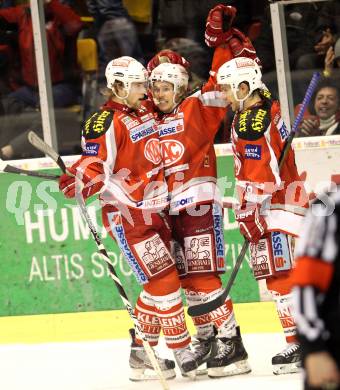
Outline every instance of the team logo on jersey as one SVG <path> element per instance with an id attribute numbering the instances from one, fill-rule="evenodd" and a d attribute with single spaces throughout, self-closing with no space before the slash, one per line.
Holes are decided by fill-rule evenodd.
<path id="1" fill-rule="evenodd" d="M 159 125 L 158 126 L 159 132 L 159 136 L 161 137 L 178 133 L 184 131 L 184 124 L 183 119 L 178 119 L 177 120 L 173 120 L 170 124 L 166 123 Z"/>
<path id="2" fill-rule="evenodd" d="M 83 151 L 82 155 L 87 156 L 97 156 L 99 151 L 100 144 L 96 143 L 92 143 L 88 142 L 83 149 Z"/>
<path id="3" fill-rule="evenodd" d="M 260 145 L 246 144 L 245 147 L 245 159 L 261 160 L 262 152 L 262 146 Z"/>
<path id="4" fill-rule="evenodd" d="M 292 265 L 291 264 L 290 253 L 287 241 L 287 236 L 280 232 L 272 232 L 271 236 L 273 255 L 274 262 L 274 266 L 276 271 L 282 271 L 291 269 Z"/>
<path id="5" fill-rule="evenodd" d="M 138 256 L 145 267 L 150 276 L 151 277 L 171 267 L 175 263 L 164 243 L 159 235 L 155 233 L 155 235 L 134 245 L 134 248 Z"/>
<path id="6" fill-rule="evenodd" d="M 185 150 L 184 145 L 180 142 L 176 140 L 164 140 L 160 142 L 161 144 L 162 155 L 164 164 L 165 167 L 173 164 L 179 161 L 183 155 Z"/>
<path id="7" fill-rule="evenodd" d="M 151 134 L 156 133 L 158 130 L 157 126 L 155 126 L 154 120 L 148 120 L 150 121 L 141 124 L 135 127 L 130 130 L 130 137 L 133 143 L 134 143 L 142 139 L 147 137 Z"/>
<path id="8" fill-rule="evenodd" d="M 277 127 L 278 130 L 282 141 L 284 141 L 288 138 L 289 134 L 289 133 L 287 129 L 285 124 L 282 119 L 281 119 L 278 124 Z"/>
<path id="9" fill-rule="evenodd" d="M 152 163 L 156 165 L 160 163 L 162 159 L 162 156 L 160 143 L 159 139 L 153 138 L 149 140 L 148 140 L 145 146 L 144 150 L 144 154 L 147 160 L 151 161 Z"/>

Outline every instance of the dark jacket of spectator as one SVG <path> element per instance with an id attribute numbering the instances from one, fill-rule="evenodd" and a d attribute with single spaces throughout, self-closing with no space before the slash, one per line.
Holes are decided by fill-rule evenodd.
<path id="1" fill-rule="evenodd" d="M 120 17 L 129 18 L 128 12 L 124 7 L 122 0 L 87 0 L 86 2 L 89 13 L 93 16 L 96 24 L 100 26 L 106 21 L 115 18 Z"/>
<path id="2" fill-rule="evenodd" d="M 339 0 L 334 0 L 332 1 L 327 1 L 323 6 L 318 20 L 318 24 L 317 28 L 319 32 L 325 31 L 328 27 L 330 29 L 335 38 L 335 40 L 340 37 L 340 4 Z"/>
<path id="3" fill-rule="evenodd" d="M 321 6 L 316 3 L 306 4 L 298 4 L 286 5 L 284 8 L 290 66 L 291 69 L 295 69 L 299 58 L 303 55 L 314 52 L 315 39 L 315 34 L 319 12 Z M 269 5 L 265 10 L 262 21 L 261 31 L 259 36 L 254 42 L 254 46 L 262 64 L 264 72 L 275 70 L 275 64 L 273 36 L 270 9 Z"/>

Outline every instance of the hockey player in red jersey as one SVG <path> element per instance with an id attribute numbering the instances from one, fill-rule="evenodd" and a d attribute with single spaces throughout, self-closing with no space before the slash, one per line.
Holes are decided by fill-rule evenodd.
<path id="1" fill-rule="evenodd" d="M 159 111 L 156 122 L 159 133 L 166 179 L 170 196 L 170 215 L 174 241 L 173 245 L 178 269 L 188 305 L 196 305 L 214 299 L 222 290 L 220 275 L 225 269 L 225 261 L 221 201 L 217 187 L 216 159 L 213 142 L 220 124 L 226 113 L 227 105 L 216 90 L 213 76 L 201 90 L 185 98 L 188 82 L 185 60 L 171 56 L 163 52 L 153 58 L 147 68 L 152 71 L 149 77 L 153 99 Z M 198 366 L 206 362 L 209 376 L 216 377 L 240 374 L 250 372 L 247 353 L 243 346 L 239 328 L 236 322 L 231 300 L 229 296 L 221 307 L 203 316 L 192 317 L 198 333 L 194 345 Z M 226 60 L 233 58 L 233 53 L 228 43 L 220 52 L 215 53 L 212 68 L 212 73 Z M 234 30 L 228 37 L 238 42 L 238 47 L 242 46 L 241 38 L 246 39 L 241 32 Z M 223 7 L 219 10 L 232 20 L 236 11 L 233 7 Z M 217 330 L 217 335 L 215 340 L 214 326 Z M 166 59 L 177 63 L 166 63 Z"/>
<path id="2" fill-rule="evenodd" d="M 107 66 L 106 71 L 107 86 L 112 92 L 112 96 L 103 107 L 87 120 L 83 129 L 82 140 L 83 155 L 69 170 L 69 174 L 62 175 L 60 179 L 60 188 L 67 197 L 74 197 L 78 187 L 75 175 L 83 185 L 82 195 L 86 198 L 98 192 L 102 207 L 102 216 L 105 227 L 116 241 L 139 282 L 144 287 L 135 305 L 135 313 L 143 331 L 151 346 L 157 345 L 161 329 L 164 335 L 167 346 L 173 350 L 175 358 L 183 374 L 190 376 L 195 376 L 197 364 L 193 353 L 190 348 L 190 337 L 186 326 L 182 301 L 180 293 L 180 282 L 174 260 L 170 253 L 171 232 L 168 227 L 167 217 L 161 214 L 162 209 L 168 205 L 168 196 L 160 150 L 160 144 L 152 106 L 145 101 L 147 74 L 146 69 L 138 62 L 130 57 L 121 57 L 111 61 Z M 151 378 L 145 373 L 152 367 L 139 338 L 133 334 L 133 340 L 130 357 L 131 379 L 136 381 Z M 165 378 L 175 377 L 174 362 L 166 359 L 159 359 Z"/>
<path id="3" fill-rule="evenodd" d="M 291 312 L 291 287 L 289 281 L 292 265 L 292 257 L 293 237 L 298 236 L 300 226 L 308 205 L 308 199 L 296 168 L 294 152 L 291 147 L 280 171 L 278 162 L 289 133 L 282 119 L 279 102 L 271 99 L 262 82 L 261 70 L 255 61 L 244 57 L 240 57 L 228 61 L 219 68 L 217 75 L 217 81 L 221 91 L 235 113 L 232 125 L 232 146 L 235 163 L 236 188 L 240 206 L 234 212 L 241 232 L 250 243 L 252 268 L 256 280 L 265 279 L 267 286 L 274 300 L 287 342 L 286 349 L 272 358 L 273 373 L 280 374 L 296 372 L 301 365 L 299 345 L 296 341 L 296 327 Z"/>

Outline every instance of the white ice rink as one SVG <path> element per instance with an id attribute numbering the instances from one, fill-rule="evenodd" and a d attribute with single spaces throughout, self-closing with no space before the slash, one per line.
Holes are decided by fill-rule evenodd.
<path id="1" fill-rule="evenodd" d="M 129 339 L 90 342 L 6 345 L 0 345 L 0 390 L 91 390 L 134 389 L 141 390 L 162 389 L 157 381 L 147 382 L 129 382 L 128 373 Z M 219 379 L 210 379 L 205 375 L 194 381 L 183 378 L 177 371 L 177 377 L 169 382 L 170 389 L 211 390 L 215 389 L 234 390 L 295 390 L 302 389 L 302 378 L 301 374 L 274 376 L 271 371 L 271 357 L 284 348 L 283 334 L 274 333 L 263 333 L 259 334 L 243 334 L 243 340 L 249 355 L 252 370 L 250 374 Z M 171 357 L 166 348 L 162 346 L 160 350 L 163 356 Z"/>

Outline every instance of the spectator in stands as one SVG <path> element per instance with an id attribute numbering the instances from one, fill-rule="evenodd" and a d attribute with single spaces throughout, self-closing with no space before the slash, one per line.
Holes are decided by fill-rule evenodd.
<path id="1" fill-rule="evenodd" d="M 79 16 L 69 7 L 60 3 L 59 0 L 44 0 L 46 28 L 46 35 L 50 62 L 53 98 L 55 107 L 64 107 L 76 103 L 78 99 L 79 91 L 79 86 L 73 82 L 78 78 L 79 73 L 76 68 L 76 41 L 77 35 L 83 26 Z M 31 15 L 31 11 L 29 5 L 20 5 L 18 6 L 0 9 L 0 30 L 14 30 L 18 32 L 18 47 L 20 59 L 21 77 L 21 85 L 15 91 L 10 93 L 2 102 L 5 114 L 15 114 L 22 111 L 28 107 L 36 109 L 39 105 L 39 96 L 37 88 L 38 83 L 35 62 L 33 32 Z"/>
<path id="2" fill-rule="evenodd" d="M 37 75 L 35 59 L 31 11 L 29 5 L 21 5 L 13 7 L 0 9 L 0 30 L 6 31 L 11 30 L 16 31 L 17 51 L 12 50 L 14 57 L 20 60 L 20 78 L 16 81 L 20 83 L 14 91 L 1 98 L 0 111 L 3 116 L 0 125 L 0 156 L 4 159 L 16 157 L 30 157 L 33 151 L 27 140 L 26 134 L 29 129 L 42 132 L 41 115 L 39 111 L 39 99 Z M 67 107 L 78 102 L 80 92 L 79 83 L 79 72 L 77 68 L 77 60 L 76 41 L 78 33 L 83 26 L 79 16 L 68 6 L 62 4 L 57 0 L 44 0 L 44 6 L 46 25 L 46 34 L 50 63 L 53 99 L 55 108 Z M 70 117 L 66 114 L 56 113 L 56 121 L 65 125 L 64 117 Z M 72 130 L 77 129 L 76 124 L 73 118 L 71 124 Z"/>
<path id="3" fill-rule="evenodd" d="M 305 119 L 303 119 L 301 126 L 300 136 L 315 136 L 340 134 L 340 92 L 338 87 L 329 80 L 325 80 L 322 84 L 320 84 L 314 95 L 313 104 L 312 108 L 310 110 L 311 115 L 307 115 Z"/>
<path id="4" fill-rule="evenodd" d="M 121 0 L 86 0 L 89 13 L 93 16 L 94 20 L 96 37 L 99 45 L 99 72 L 100 76 L 105 82 L 105 70 L 106 64 L 114 58 L 125 56 L 130 56 L 145 64 L 138 39 L 136 28 Z"/>
<path id="5" fill-rule="evenodd" d="M 307 4 L 298 4 L 286 5 L 284 9 L 285 13 L 285 18 L 290 67 L 292 70 L 300 67 L 299 62 L 303 55 L 313 52 L 315 43 L 315 30 L 317 26 L 318 15 L 322 7 L 316 3 L 309 3 Z M 261 21 L 261 31 L 254 43 L 255 48 L 262 63 L 264 73 L 275 70 L 275 62 L 274 49 L 272 27 L 270 9 L 269 5 L 265 8 L 263 18 Z"/>
<path id="6" fill-rule="evenodd" d="M 322 68 L 325 57 L 330 47 L 334 46 L 336 40 L 340 33 L 340 2 L 337 0 L 331 0 L 333 1 L 328 1 L 323 4 L 318 18 L 315 33 L 315 43 L 313 52 L 308 53 L 300 57 L 298 64 L 298 69 L 306 70 L 304 69 Z"/>
<path id="7" fill-rule="evenodd" d="M 195 41 L 204 47 L 204 36 L 206 21 L 206 16 L 213 7 L 222 2 L 221 0 L 207 0 L 203 1 L 191 0 L 158 0 L 158 7 L 157 22 L 158 35 L 161 42 L 160 46 L 164 46 L 164 42 L 170 39 L 180 37 L 189 39 Z M 226 4 L 237 7 L 238 11 L 234 24 L 234 26 L 246 32 L 246 28 L 251 22 L 251 12 L 249 12 L 252 5 L 249 0 L 228 0 Z M 211 63 L 211 57 L 208 62 Z"/>
<path id="8" fill-rule="evenodd" d="M 5 8 L 13 6 L 13 1 L 11 0 L 0 0 L 0 8 Z"/>
<path id="9" fill-rule="evenodd" d="M 325 66 L 324 71 L 323 73 L 325 77 L 333 77 L 335 72 L 339 70 L 340 70 L 340 37 L 336 42 L 336 43 L 333 49 L 332 45 L 328 50 L 325 57 Z"/>

